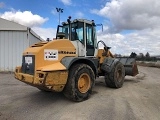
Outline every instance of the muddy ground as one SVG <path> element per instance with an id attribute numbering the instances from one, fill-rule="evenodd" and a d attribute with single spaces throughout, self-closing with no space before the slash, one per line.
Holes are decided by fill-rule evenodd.
<path id="1" fill-rule="evenodd" d="M 140 75 L 133 77 L 126 77 L 125 82 L 123 87 L 119 89 L 113 89 L 106 87 L 103 78 L 98 78 L 96 81 L 96 85 L 93 90 L 91 97 L 87 100 L 79 103 L 70 101 L 71 100 L 66 99 L 62 93 L 48 93 L 42 92 L 35 88 L 18 81 L 14 79 L 13 74 L 0 74 L 0 120 L 160 120 L 160 68 L 144 67 L 139 66 Z"/>

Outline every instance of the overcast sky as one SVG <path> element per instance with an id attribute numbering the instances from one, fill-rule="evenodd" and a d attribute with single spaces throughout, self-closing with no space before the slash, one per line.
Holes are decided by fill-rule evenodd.
<path id="1" fill-rule="evenodd" d="M 136 52 L 137 54 L 142 53 L 146 54 L 148 52 L 152 55 L 160 55 L 160 9 L 159 11 L 160 5 L 160 0 L 93 0 L 53 0 L 48 1 L 40 0 L 42 1 L 34 0 L 31 1 L 27 0 L 13 0 L 15 1 L 7 0 L 0 0 L 0 17 L 9 20 L 13 21 L 32 28 L 38 35 L 45 39 L 49 37 L 50 39 L 54 38 L 56 33 L 56 29 L 59 19 L 58 14 L 56 10 L 56 6 L 64 9 L 64 11 L 61 15 L 61 22 L 66 20 L 68 16 L 72 16 L 72 19 L 78 18 L 82 18 L 91 20 L 95 20 L 96 23 L 102 23 L 104 27 L 103 33 L 98 27 L 98 40 L 103 40 L 107 45 L 112 47 L 111 50 L 114 53 L 128 55 L 132 52 Z"/>

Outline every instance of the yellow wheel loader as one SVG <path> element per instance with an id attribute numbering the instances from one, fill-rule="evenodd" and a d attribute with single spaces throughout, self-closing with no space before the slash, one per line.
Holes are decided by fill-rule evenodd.
<path id="1" fill-rule="evenodd" d="M 138 74 L 138 71 L 135 59 L 131 58 L 115 58 L 110 51 L 110 47 L 106 46 L 106 44 L 102 41 L 97 42 L 96 31 L 96 25 L 93 20 L 91 21 L 83 19 L 76 19 L 72 21 L 70 16 L 65 23 L 63 21 L 62 25 L 58 25 L 57 29 L 56 40 L 43 42 L 38 43 L 31 46 L 24 51 L 22 58 L 22 66 L 16 67 L 15 72 L 15 78 L 21 81 L 37 88 L 44 91 L 63 92 L 66 97 L 74 101 L 81 101 L 85 100 L 89 97 L 92 92 L 92 89 L 95 84 L 96 77 L 100 76 L 104 76 L 104 81 L 105 79 L 106 86 L 114 88 L 121 88 L 124 82 L 124 77 L 127 75 L 134 76 Z M 99 49 L 100 42 L 104 47 L 103 49 Z"/>

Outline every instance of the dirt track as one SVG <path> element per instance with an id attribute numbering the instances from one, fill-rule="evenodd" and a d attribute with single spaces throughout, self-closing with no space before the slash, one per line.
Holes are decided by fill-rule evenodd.
<path id="1" fill-rule="evenodd" d="M 97 79 L 96 84 L 93 90 L 92 96 L 87 100 L 83 102 L 78 103 L 70 101 L 64 97 L 62 93 L 46 93 L 42 92 L 35 88 L 25 84 L 18 81 L 13 78 L 13 74 L 0 74 L 0 120 L 61 120 L 160 120 L 160 69 L 157 68 L 139 67 L 140 74 L 136 78 L 128 77 L 125 78 L 125 82 L 123 87 L 119 89 L 112 89 L 105 86 L 103 78 Z"/>

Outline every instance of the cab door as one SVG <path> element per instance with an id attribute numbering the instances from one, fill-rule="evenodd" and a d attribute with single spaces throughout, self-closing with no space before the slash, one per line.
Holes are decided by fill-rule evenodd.
<path id="1" fill-rule="evenodd" d="M 89 24 L 86 24 L 85 30 L 86 32 L 86 56 L 94 56 L 95 49 L 94 44 L 93 31 L 93 26 Z"/>

